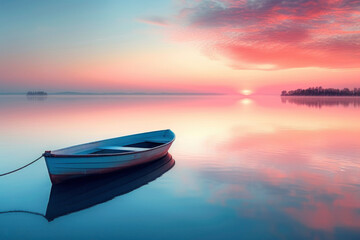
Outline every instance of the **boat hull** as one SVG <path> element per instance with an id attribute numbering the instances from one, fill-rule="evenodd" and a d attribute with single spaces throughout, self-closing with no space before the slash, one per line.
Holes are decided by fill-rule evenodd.
<path id="1" fill-rule="evenodd" d="M 108 173 L 121 170 L 153 161 L 163 157 L 166 155 L 173 142 L 174 138 L 168 142 L 156 147 L 134 152 L 115 154 L 99 154 L 75 155 L 54 154 L 50 153 L 44 155 L 50 178 L 52 183 L 55 184 L 63 182 L 71 179 L 93 175 Z M 94 143 L 79 145 L 80 147 L 93 144 Z M 150 136 L 153 133 L 145 133 Z M 154 132 L 155 134 L 159 134 L 158 132 Z M 54 151 L 55 154 L 58 151 Z"/>

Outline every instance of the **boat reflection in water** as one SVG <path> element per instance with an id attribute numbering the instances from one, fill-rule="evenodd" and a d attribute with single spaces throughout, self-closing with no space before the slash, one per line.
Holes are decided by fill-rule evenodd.
<path id="1" fill-rule="evenodd" d="M 152 181 L 159 177 L 169 170 L 174 166 L 175 162 L 170 154 L 167 155 L 157 160 L 147 164 L 134 167 L 130 169 L 103 175 L 82 178 L 58 184 L 52 186 L 45 217 L 49 221 L 62 216 L 91 207 L 132 191 Z"/>

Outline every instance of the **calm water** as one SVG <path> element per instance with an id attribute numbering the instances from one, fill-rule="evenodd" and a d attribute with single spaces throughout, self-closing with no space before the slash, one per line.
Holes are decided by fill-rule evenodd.
<path id="1" fill-rule="evenodd" d="M 71 237 L 78 239 L 299 239 L 360 239 L 360 100 L 352 98 L 294 98 L 266 97 L 243 98 L 226 96 L 196 97 L 153 97 L 136 96 L 130 97 L 88 97 L 52 96 L 42 99 L 19 96 L 0 96 L 0 173 L 11 170 L 36 158 L 44 151 L 86 142 L 140 132 L 171 128 L 177 137 L 170 151 L 175 163 L 166 161 L 160 167 L 148 166 L 129 173 L 124 177 L 115 176 L 90 183 L 53 189 L 43 160 L 19 172 L 0 178 L 0 211 L 21 210 L 35 212 L 44 215 L 50 211 L 57 213 L 48 218 L 28 213 L 14 213 L 0 214 L 0 239 L 63 239 Z M 96 190 L 91 198 L 84 194 L 84 187 L 92 193 L 95 185 Z M 139 172 L 146 174 L 139 177 Z"/>

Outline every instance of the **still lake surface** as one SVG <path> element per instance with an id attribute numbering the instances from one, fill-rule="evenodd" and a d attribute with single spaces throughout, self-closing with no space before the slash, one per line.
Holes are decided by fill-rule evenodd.
<path id="1" fill-rule="evenodd" d="M 148 177 L 138 177 L 138 171 L 127 174 L 137 181 L 129 184 L 124 179 L 104 180 L 107 184 L 120 181 L 121 189 L 114 191 L 99 184 L 94 198 L 84 197 L 82 187 L 69 187 L 66 194 L 57 194 L 50 183 L 44 159 L 16 173 L 0 178 L 0 211 L 18 210 L 36 212 L 40 215 L 19 212 L 0 214 L 0 239 L 202 239 L 360 239 L 360 98 L 282 98 L 278 96 L 243 98 L 236 96 L 49 96 L 45 98 L 28 98 L 24 96 L 0 96 L 0 173 L 9 171 L 31 161 L 47 150 L 52 150 L 82 143 L 146 131 L 172 129 L 177 137 L 169 152 L 175 162 L 159 170 L 148 166 L 141 169 Z M 61 212 L 63 199 L 72 205 L 72 197 L 77 200 L 78 210 L 70 209 L 64 210 L 64 214 L 50 218 L 42 217 L 51 208 Z M 106 202 L 106 194 L 116 197 Z M 97 199 L 105 202 L 97 204 Z"/>

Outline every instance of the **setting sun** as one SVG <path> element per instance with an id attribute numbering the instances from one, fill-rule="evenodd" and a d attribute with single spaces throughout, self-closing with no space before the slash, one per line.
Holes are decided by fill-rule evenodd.
<path id="1" fill-rule="evenodd" d="M 252 94 L 253 92 L 251 90 L 245 89 L 241 91 L 241 95 L 242 94 L 247 96 Z"/>

